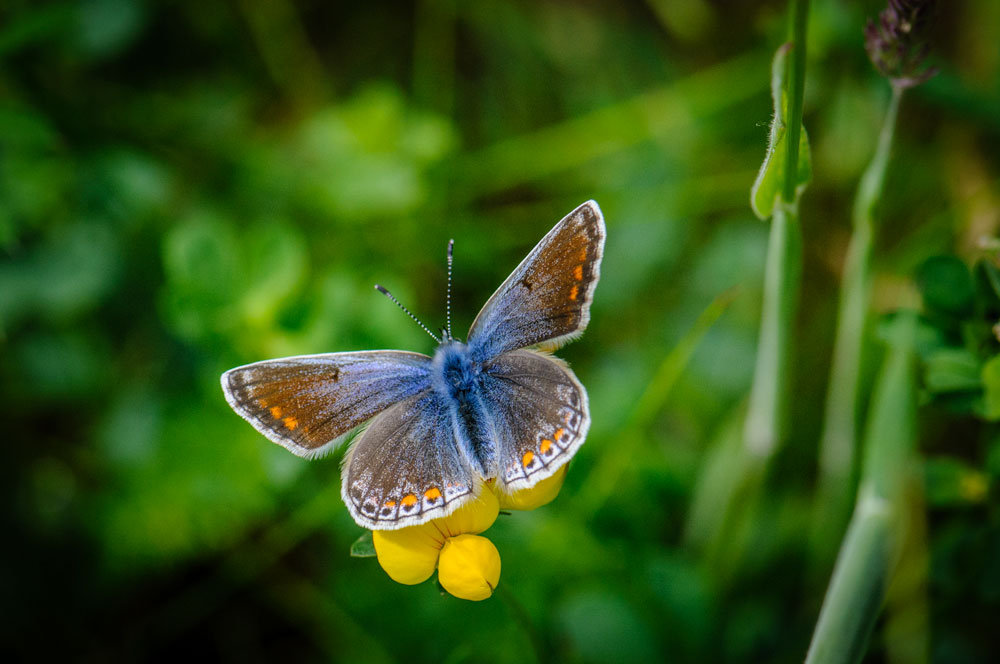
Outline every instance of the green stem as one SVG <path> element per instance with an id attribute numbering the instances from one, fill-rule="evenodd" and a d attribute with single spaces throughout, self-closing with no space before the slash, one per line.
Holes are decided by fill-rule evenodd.
<path id="1" fill-rule="evenodd" d="M 827 664 L 857 662 L 863 656 L 884 596 L 891 552 L 889 534 L 892 521 L 891 511 L 884 500 L 870 496 L 860 500 L 847 532 L 806 659 L 806 664 Z"/>
<path id="2" fill-rule="evenodd" d="M 833 573 L 807 656 L 806 664 L 847 664 L 860 661 L 884 599 L 894 565 L 894 557 L 902 541 L 906 511 L 904 487 L 916 439 L 916 374 L 914 349 L 917 323 L 915 313 L 900 314 L 891 331 L 891 348 L 877 383 L 865 435 L 866 452 L 863 480 L 858 493 L 858 500 Z"/>
<path id="3" fill-rule="evenodd" d="M 853 232 L 845 260 L 842 290 L 840 295 L 836 335 L 825 412 L 823 433 L 820 442 L 820 504 L 824 510 L 846 512 L 856 445 L 862 356 L 867 325 L 871 283 L 871 253 L 876 232 L 874 210 L 882 194 L 889 155 L 897 119 L 902 89 L 894 87 L 873 158 L 861 179 L 853 210 Z M 830 524 L 823 519 L 825 531 Z M 839 532 L 841 526 L 837 525 L 833 532 Z"/>
<path id="4" fill-rule="evenodd" d="M 790 7 L 789 41 L 792 45 L 791 56 L 788 60 L 788 109 L 786 121 L 787 136 L 786 141 L 786 167 L 782 192 L 782 197 L 786 204 L 795 204 L 797 197 L 798 174 L 797 167 L 803 109 L 803 100 L 805 83 L 807 22 L 809 5 L 808 0 L 792 0 Z"/>
<path id="5" fill-rule="evenodd" d="M 792 335 L 796 315 L 802 264 L 802 239 L 797 212 L 778 205 L 773 213 L 766 264 L 761 322 L 755 371 L 744 432 L 745 445 L 753 454 L 766 458 L 773 453 L 784 434 L 784 426 L 787 409 L 787 387 L 789 382 Z"/>
<path id="6" fill-rule="evenodd" d="M 806 29 L 809 0 L 791 0 L 789 28 L 792 52 L 788 62 L 787 82 L 786 155 L 782 187 L 782 199 L 775 208 L 772 218 L 766 266 L 758 353 L 744 432 L 745 445 L 753 453 L 767 458 L 774 452 L 784 435 L 787 394 L 790 376 L 791 339 L 798 307 L 799 285 L 802 268 L 802 242 L 797 203 L 798 173 L 798 157 L 802 117 L 806 56 Z"/>

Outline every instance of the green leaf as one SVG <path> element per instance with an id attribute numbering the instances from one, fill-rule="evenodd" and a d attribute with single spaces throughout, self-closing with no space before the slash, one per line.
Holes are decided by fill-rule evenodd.
<path id="1" fill-rule="evenodd" d="M 762 219 L 769 218 L 782 193 L 786 167 L 786 150 L 785 146 L 787 105 L 786 62 L 790 44 L 785 44 L 777 50 L 772 65 L 771 88 L 774 111 L 766 154 L 764 160 L 751 190 L 750 204 L 755 214 Z M 796 182 L 796 198 L 800 195 L 811 178 L 811 156 L 807 134 L 803 126 L 800 133 Z"/>
<path id="2" fill-rule="evenodd" d="M 291 296 L 305 279 L 308 262 L 308 253 L 305 240 L 297 228 L 274 219 L 255 224 L 244 232 L 243 257 L 247 267 L 243 285 L 244 291 L 241 301 L 242 312 L 248 323 L 261 324 L 270 321 L 281 303 Z"/>
<path id="3" fill-rule="evenodd" d="M 982 502 L 987 497 L 989 489 L 989 479 L 984 473 L 955 458 L 942 457 L 929 459 L 925 463 L 925 490 L 927 503 L 931 506 L 958 506 Z"/>
<path id="4" fill-rule="evenodd" d="M 956 316 L 961 316 L 972 313 L 974 301 L 974 284 L 969 270 L 961 259 L 951 255 L 929 257 L 917 270 L 917 280 L 927 309 L 933 311 Z"/>
<path id="5" fill-rule="evenodd" d="M 350 557 L 366 558 L 375 557 L 376 555 L 371 531 L 366 531 L 351 545 L 350 552 Z"/>
<path id="6" fill-rule="evenodd" d="M 1000 420 L 1000 355 L 997 355 L 986 362 L 982 367 L 981 376 L 983 391 L 982 415 L 987 419 L 992 420 Z"/>
<path id="7" fill-rule="evenodd" d="M 926 358 L 924 381 L 929 392 L 936 393 L 979 390 L 981 386 L 981 362 L 972 352 L 958 348 L 945 348 L 934 352 Z"/>

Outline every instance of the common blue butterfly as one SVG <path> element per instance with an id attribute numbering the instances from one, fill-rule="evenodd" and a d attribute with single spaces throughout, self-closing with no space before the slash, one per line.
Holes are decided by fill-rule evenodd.
<path id="1" fill-rule="evenodd" d="M 583 444 L 590 422 L 587 392 L 565 363 L 545 352 L 579 336 L 589 322 L 589 309 L 600 272 L 606 233 L 602 212 L 594 201 L 588 201 L 563 218 L 535 247 L 489 299 L 471 326 L 466 343 L 452 337 L 447 328 L 433 356 L 394 350 L 332 353 L 268 360 L 231 369 L 221 376 L 222 388 L 231 407 L 269 439 L 308 459 L 329 452 L 350 432 L 372 420 L 353 441 L 342 465 L 342 496 L 355 522 L 368 529 L 397 529 L 447 515 L 473 498 L 490 479 L 508 493 L 532 487 L 564 465 Z"/>

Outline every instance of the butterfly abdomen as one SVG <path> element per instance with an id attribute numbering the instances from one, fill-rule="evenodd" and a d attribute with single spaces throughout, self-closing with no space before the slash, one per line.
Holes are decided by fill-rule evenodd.
<path id="1" fill-rule="evenodd" d="M 432 385 L 451 407 L 452 425 L 458 445 L 469 464 L 485 479 L 495 477 L 497 470 L 496 442 L 491 423 L 479 393 L 482 365 L 472 359 L 467 346 L 460 342 L 451 341 L 440 345 L 432 362 Z"/>

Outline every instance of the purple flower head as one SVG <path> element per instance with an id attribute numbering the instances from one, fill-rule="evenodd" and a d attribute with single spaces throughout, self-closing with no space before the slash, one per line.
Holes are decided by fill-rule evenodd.
<path id="1" fill-rule="evenodd" d="M 874 66 L 897 87 L 904 88 L 912 87 L 926 81 L 937 73 L 937 67 L 921 68 L 929 49 L 926 36 L 929 29 L 935 4 L 934 0 L 888 0 L 888 7 L 879 14 L 878 21 L 869 20 L 865 29 L 865 42 L 866 50 Z"/>

